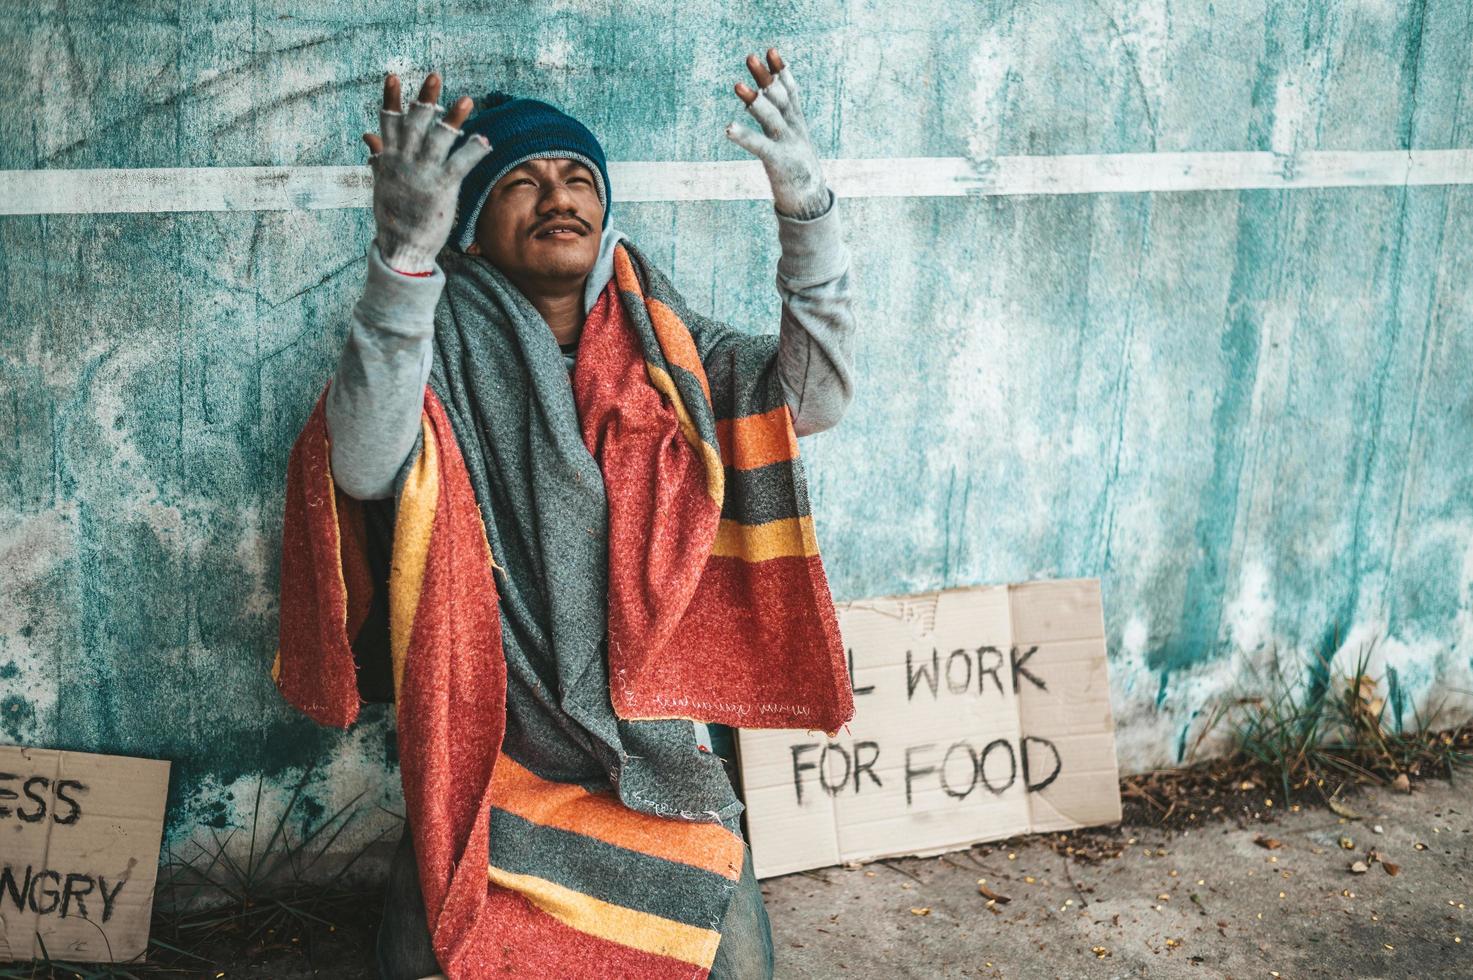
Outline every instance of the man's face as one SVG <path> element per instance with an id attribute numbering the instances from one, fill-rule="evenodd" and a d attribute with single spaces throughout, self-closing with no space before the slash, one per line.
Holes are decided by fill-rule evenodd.
<path id="1" fill-rule="evenodd" d="M 501 177 L 491 190 L 476 224 L 475 242 L 468 251 L 483 256 L 517 285 L 549 286 L 582 282 L 591 271 L 599 254 L 603 213 L 592 172 L 583 164 L 570 159 L 550 158 L 528 160 Z"/>

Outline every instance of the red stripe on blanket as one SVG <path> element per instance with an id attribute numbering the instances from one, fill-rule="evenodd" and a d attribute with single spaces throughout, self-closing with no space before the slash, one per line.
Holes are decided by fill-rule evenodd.
<path id="1" fill-rule="evenodd" d="M 786 557 L 753 563 L 738 558 L 710 557 L 698 590 L 667 651 L 624 656 L 622 669 L 611 670 L 613 703 L 618 713 L 625 718 L 687 717 L 740 727 L 798 728 L 834 732 L 853 716 L 853 700 L 843 659 L 843 647 L 819 556 Z M 828 650 L 831 670 L 815 670 L 814 651 Z"/>
<path id="2" fill-rule="evenodd" d="M 330 448 L 324 410 L 325 391 L 295 443 L 289 456 L 282 544 L 280 606 L 276 683 L 284 698 L 320 724 L 346 728 L 356 719 L 360 703 L 356 679 L 356 668 L 349 640 L 349 584 L 367 583 L 367 574 L 344 574 L 343 558 L 355 554 L 355 546 L 340 539 L 336 495 L 330 473 Z M 360 604 L 366 615 L 367 599 Z"/>
<path id="3" fill-rule="evenodd" d="M 367 557 L 368 550 L 365 518 L 362 503 L 336 490 L 335 495 L 341 540 L 340 551 L 344 582 L 347 590 L 346 634 L 350 642 L 356 639 L 369 614 L 373 592 L 373 585 Z"/>
<path id="4" fill-rule="evenodd" d="M 505 727 L 506 667 L 501 644 L 501 625 L 490 551 L 471 483 L 448 420 L 436 396 L 426 392 L 425 415 L 439 446 L 439 492 L 419 603 L 415 614 L 398 706 L 398 741 L 405 797 L 423 893 L 437 956 L 442 964 L 453 962 L 498 913 L 490 904 L 494 891 L 486 878 L 492 777 Z M 448 969 L 450 978 L 481 975 Z"/>
<path id="5" fill-rule="evenodd" d="M 645 357 L 612 284 L 601 296 L 585 322 L 573 384 L 586 445 L 599 464 L 605 482 L 609 519 L 609 633 L 611 650 L 628 645 L 663 647 L 677 626 L 696 589 L 704 562 L 715 538 L 722 504 L 708 493 L 707 458 L 681 433 L 675 410 L 651 384 Z"/>

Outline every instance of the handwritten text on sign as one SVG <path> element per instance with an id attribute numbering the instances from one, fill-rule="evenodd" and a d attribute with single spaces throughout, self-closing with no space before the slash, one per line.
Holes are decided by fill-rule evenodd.
<path id="1" fill-rule="evenodd" d="M 840 605 L 840 624 L 849 653 L 857 716 L 846 732 L 831 740 L 817 733 L 745 730 L 740 733 L 741 760 L 753 853 L 759 877 L 858 859 L 946 850 L 1024 832 L 1064 829 L 1119 820 L 1119 802 L 1101 606 L 1097 581 L 1079 580 L 969 589 Z"/>
<path id="2" fill-rule="evenodd" d="M 0 745 L 0 962 L 42 956 L 42 945 L 53 959 L 89 961 L 132 960 L 146 949 L 169 768 L 167 762 Z"/>

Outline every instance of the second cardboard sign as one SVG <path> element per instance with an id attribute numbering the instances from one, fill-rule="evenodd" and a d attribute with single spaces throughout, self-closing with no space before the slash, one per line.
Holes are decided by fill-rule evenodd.
<path id="1" fill-rule="evenodd" d="M 743 730 L 738 737 L 751 847 L 759 878 L 854 860 L 944 851 L 1027 832 L 1048 832 L 1119 821 L 1120 809 L 1102 610 L 1097 579 L 974 588 L 841 604 L 838 608 L 856 699 L 855 721 L 832 740 L 819 733 Z"/>

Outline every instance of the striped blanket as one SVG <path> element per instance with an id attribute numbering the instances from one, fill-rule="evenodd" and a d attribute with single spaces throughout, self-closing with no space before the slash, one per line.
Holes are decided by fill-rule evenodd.
<path id="1" fill-rule="evenodd" d="M 388 616 L 402 780 L 428 918 L 439 963 L 450 978 L 507 975 L 700 978 L 707 975 L 721 937 L 719 928 L 744 861 L 737 804 L 719 761 L 699 749 L 689 720 L 836 731 L 853 711 L 831 599 L 817 551 L 797 447 L 774 367 L 776 338 L 751 336 L 697 316 L 633 246 L 619 246 L 614 280 L 588 316 L 571 387 L 550 330 L 520 294 L 488 263 L 446 251 L 448 285 L 436 317 L 435 357 L 416 452 L 400 477 L 393 534 Z M 367 616 L 371 585 L 361 506 L 333 488 L 329 438 L 320 401 L 291 452 L 283 544 L 280 648 L 273 673 L 283 696 L 322 724 L 351 725 L 359 706 L 353 643 Z"/>

